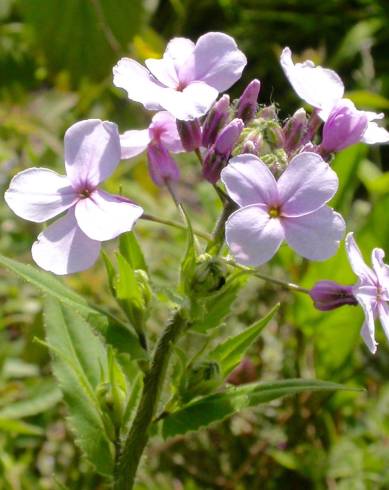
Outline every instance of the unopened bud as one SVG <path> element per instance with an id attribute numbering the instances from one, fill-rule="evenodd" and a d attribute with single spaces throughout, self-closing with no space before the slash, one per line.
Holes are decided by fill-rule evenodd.
<path id="1" fill-rule="evenodd" d="M 151 142 L 147 148 L 147 154 L 149 166 L 149 172 L 152 179 L 157 186 L 165 186 L 166 180 L 175 181 L 179 181 L 180 173 L 177 164 L 168 151 L 160 142 Z"/>
<path id="2" fill-rule="evenodd" d="M 241 96 L 238 102 L 237 109 L 237 117 L 243 120 L 244 123 L 246 124 L 253 120 L 256 114 L 258 106 L 257 102 L 261 85 L 259 80 L 253 79 L 248 85 Z"/>
<path id="3" fill-rule="evenodd" d="M 306 113 L 304 109 L 300 107 L 286 123 L 283 128 L 284 142 L 284 147 L 285 151 L 289 154 L 295 152 L 301 145 L 308 128 L 308 125 Z"/>
<path id="4" fill-rule="evenodd" d="M 193 151 L 199 148 L 201 144 L 202 135 L 201 134 L 201 127 L 200 123 L 198 119 L 187 121 L 177 120 L 176 122 L 177 128 L 181 141 L 183 147 L 187 152 Z"/>
<path id="5" fill-rule="evenodd" d="M 226 126 L 222 130 L 217 137 L 215 144 L 209 149 L 205 156 L 203 170 L 204 177 L 211 183 L 216 183 L 219 179 L 222 168 L 226 165 L 234 147 L 237 142 L 244 127 L 243 121 L 239 119 L 235 119 Z"/>
<path id="6" fill-rule="evenodd" d="M 277 120 L 277 113 L 276 108 L 273 103 L 272 105 L 265 107 L 262 108 L 259 112 L 257 117 L 262 119 L 269 120 Z"/>
<path id="7" fill-rule="evenodd" d="M 330 153 L 339 151 L 360 141 L 368 125 L 368 118 L 365 112 L 357 110 L 354 105 L 350 100 L 344 99 L 339 102 L 331 112 L 323 128 L 323 139 L 320 147 L 326 152 Z"/>
<path id="8" fill-rule="evenodd" d="M 209 112 L 206 118 L 203 126 L 202 137 L 202 146 L 207 147 L 211 146 L 215 141 L 218 134 L 221 129 L 225 124 L 228 118 L 229 114 L 230 100 L 229 96 L 225 94 L 216 102 Z"/>
<path id="9" fill-rule="evenodd" d="M 358 303 L 354 295 L 352 286 L 341 285 L 333 281 L 324 280 L 316 283 L 314 287 L 309 292 L 316 308 L 321 311 L 328 311 L 344 305 L 357 305 Z"/>
<path id="10" fill-rule="evenodd" d="M 181 397 L 183 401 L 188 401 L 196 396 L 207 394 L 213 391 L 222 384 L 223 380 L 218 362 L 213 361 L 203 361 L 196 364 L 189 370 L 185 388 L 181 392 Z"/>
<path id="11" fill-rule="evenodd" d="M 219 259 L 208 254 L 203 254 L 198 257 L 192 281 L 191 286 L 191 290 L 198 296 L 206 296 L 221 289 L 224 285 L 226 281 L 226 269 L 225 264 L 220 261 Z"/>

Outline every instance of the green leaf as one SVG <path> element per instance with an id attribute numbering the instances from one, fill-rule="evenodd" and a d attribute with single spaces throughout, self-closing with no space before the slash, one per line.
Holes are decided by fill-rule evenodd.
<path id="1" fill-rule="evenodd" d="M 216 361 L 219 365 L 220 369 L 223 378 L 227 377 L 230 373 L 242 360 L 248 349 L 258 338 L 260 334 L 265 327 L 271 320 L 279 307 L 277 303 L 265 317 L 256 322 L 251 326 L 247 328 L 242 332 L 234 336 L 228 338 L 227 340 L 220 344 L 212 351 L 208 354 L 207 359 Z"/>
<path id="2" fill-rule="evenodd" d="M 45 302 L 45 326 L 47 339 L 53 358 L 52 365 L 54 374 L 63 393 L 64 400 L 68 408 L 70 425 L 75 434 L 77 442 L 90 461 L 95 465 L 97 472 L 106 475 L 111 475 L 114 463 L 114 449 L 106 429 L 96 394 L 96 390 L 100 382 L 108 377 L 107 354 L 104 346 L 89 324 L 71 308 L 48 296 Z"/>
<path id="3" fill-rule="evenodd" d="M 122 254 L 117 254 L 118 270 L 118 274 L 115 283 L 115 287 L 117 298 L 120 300 L 127 300 L 141 310 L 144 306 L 144 300 L 133 269 L 131 265 Z"/>
<path id="4" fill-rule="evenodd" d="M 197 430 L 224 419 L 243 409 L 265 403 L 284 396 L 291 395 L 306 391 L 323 391 L 346 390 L 354 390 L 346 386 L 325 381 L 318 380 L 298 379 L 288 379 L 279 381 L 254 383 L 241 386 L 228 388 L 223 392 L 206 396 L 190 403 L 181 409 L 168 415 L 163 421 L 162 430 L 163 436 L 166 438 Z"/>
<path id="5" fill-rule="evenodd" d="M 105 338 L 107 342 L 114 346 L 120 352 L 127 353 L 135 359 L 144 359 L 147 357 L 145 352 L 139 342 L 138 336 L 129 327 L 113 317 L 108 317 L 103 313 L 97 309 L 89 305 L 84 298 L 67 287 L 51 274 L 36 268 L 28 264 L 24 264 L 4 256 L 0 254 L 0 264 L 16 274 L 20 277 L 38 288 L 43 292 L 72 307 L 88 320 Z"/>
<path id="6" fill-rule="evenodd" d="M 113 66 L 123 52 L 128 51 L 128 45 L 132 42 L 134 35 L 139 32 L 143 25 L 144 12 L 142 0 L 114 0 L 100 0 L 96 1 L 86 0 L 66 0 L 66 9 L 63 0 L 22 0 L 22 7 L 28 24 L 32 27 L 36 42 L 42 50 L 46 58 L 51 72 L 55 70 L 60 71 L 67 70 L 72 79 L 78 80 L 87 77 L 97 80 L 101 80 L 108 76 Z"/>
<path id="7" fill-rule="evenodd" d="M 119 250 L 122 256 L 127 260 L 134 270 L 141 269 L 147 272 L 147 267 L 145 259 L 142 251 L 133 231 L 121 234 L 119 241 Z"/>
<path id="8" fill-rule="evenodd" d="M 349 91 L 344 95 L 353 101 L 355 105 L 361 109 L 382 110 L 389 108 L 389 100 L 381 95 L 367 90 L 355 90 L 353 91 Z"/>
<path id="9" fill-rule="evenodd" d="M 15 434 L 26 435 L 31 435 L 40 436 L 44 434 L 43 429 L 37 426 L 23 422 L 22 421 L 13 419 L 0 417 L 0 430 L 8 432 Z"/>
<path id="10" fill-rule="evenodd" d="M 55 406 L 62 398 L 62 393 L 51 379 L 47 382 L 43 382 L 34 389 L 28 398 L 10 403 L 4 408 L 0 410 L 0 418 L 6 418 L 15 419 L 33 416 L 46 411 Z"/>

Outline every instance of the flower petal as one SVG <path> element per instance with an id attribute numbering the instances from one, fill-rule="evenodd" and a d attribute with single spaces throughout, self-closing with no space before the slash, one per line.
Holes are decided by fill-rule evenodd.
<path id="1" fill-rule="evenodd" d="M 312 61 L 308 60 L 303 63 L 298 63 L 294 64 L 292 60 L 292 54 L 290 48 L 285 47 L 281 55 L 280 60 L 282 68 L 285 74 L 298 96 L 309 104 L 316 108 L 329 110 L 343 97 L 344 91 L 344 85 L 337 73 L 332 70 L 316 66 Z"/>
<path id="2" fill-rule="evenodd" d="M 378 313 L 382 327 L 388 340 L 389 340 L 389 307 L 387 303 L 385 302 L 381 302 L 379 303 L 378 304 Z"/>
<path id="3" fill-rule="evenodd" d="M 135 222 L 143 214 L 143 209 L 119 196 L 112 195 L 100 190 L 96 190 L 89 197 L 78 202 L 75 208 L 75 214 L 78 224 L 85 234 L 94 240 L 104 241 L 112 239 L 123 233 L 131 230 Z"/>
<path id="4" fill-rule="evenodd" d="M 361 141 L 367 144 L 371 144 L 388 143 L 389 141 L 389 132 L 384 128 L 378 125 L 376 122 L 370 121 L 368 125 L 366 130 L 363 135 Z"/>
<path id="5" fill-rule="evenodd" d="M 351 267 L 353 271 L 358 277 L 362 282 L 366 282 L 370 284 L 376 285 L 377 278 L 375 274 L 371 268 L 367 266 L 364 260 L 360 250 L 353 236 L 352 231 L 346 235 L 345 244 L 346 250 Z"/>
<path id="6" fill-rule="evenodd" d="M 171 60 L 174 64 L 178 79 L 183 84 L 188 84 L 194 80 L 194 53 L 195 45 L 191 40 L 184 38 L 173 38 L 168 44 L 164 55 L 164 59 Z"/>
<path id="7" fill-rule="evenodd" d="M 309 214 L 299 217 L 283 218 L 281 222 L 284 229 L 286 242 L 299 254 L 307 259 L 322 261 L 328 259 L 336 253 L 345 230 L 345 223 L 341 215 L 335 212 L 327 206 L 323 207 Z"/>
<path id="8" fill-rule="evenodd" d="M 374 248 L 372 252 L 371 258 L 373 269 L 378 279 L 379 285 L 386 290 L 386 299 L 389 300 L 389 266 L 385 264 L 383 260 L 385 256 L 385 254 L 383 250 L 379 248 Z"/>
<path id="9" fill-rule="evenodd" d="M 32 247 L 32 256 L 35 262 L 43 269 L 54 273 L 60 275 L 70 274 L 84 270 L 90 267 L 94 264 L 98 257 L 100 249 L 100 243 L 87 237 L 78 226 L 72 209 L 63 217 L 49 226 L 38 236 L 37 240 Z"/>
<path id="10" fill-rule="evenodd" d="M 257 266 L 263 264 L 272 258 L 280 246 L 284 237 L 282 227 L 278 219 L 270 218 L 267 212 L 260 207 L 255 205 L 251 205 L 240 209 L 233 213 L 226 222 L 226 241 L 229 248 L 238 263 L 245 265 Z"/>
<path id="11" fill-rule="evenodd" d="M 66 176 L 62 176 L 51 170 L 43 168 L 31 168 L 18 173 L 11 181 L 10 186 L 4 196 L 6 202 L 15 214 L 24 219 L 35 222 L 43 222 L 61 213 L 73 205 L 77 201 L 78 197 Z"/>
<path id="12" fill-rule="evenodd" d="M 64 141 L 65 164 L 67 175 L 73 186 L 76 189 L 82 190 L 86 188 L 93 188 L 106 179 L 113 173 L 121 158 L 120 140 L 117 125 L 111 122 L 94 119 L 81 121 L 73 125 L 66 131 Z"/>
<path id="13" fill-rule="evenodd" d="M 175 88 L 179 85 L 179 81 L 174 64 L 170 59 L 163 59 L 146 59 L 145 63 L 147 67 L 155 78 L 164 85 L 171 88 Z"/>
<path id="14" fill-rule="evenodd" d="M 225 186 L 230 197 L 241 207 L 253 204 L 262 204 L 267 206 L 277 206 L 279 199 L 276 181 L 267 166 L 257 157 L 251 154 L 243 154 L 231 159 L 228 165 L 221 171 L 221 179 Z"/>
<path id="15" fill-rule="evenodd" d="M 162 97 L 161 92 L 162 85 L 155 79 L 152 76 L 148 70 L 136 61 L 128 58 L 123 58 L 113 67 L 113 82 L 116 87 L 123 88 L 127 93 L 129 99 L 143 104 L 146 109 L 151 110 L 157 110 L 161 109 L 160 102 Z"/>
<path id="16" fill-rule="evenodd" d="M 234 39 L 228 35 L 218 32 L 210 32 L 200 37 L 197 42 L 194 52 L 195 64 L 194 68 L 195 72 L 195 79 L 205 82 L 216 89 L 220 92 L 224 91 L 231 87 L 241 76 L 243 70 L 247 63 L 246 57 L 239 49 Z"/>
<path id="17" fill-rule="evenodd" d="M 357 299 L 363 310 L 365 315 L 365 319 L 361 331 L 361 335 L 365 343 L 373 355 L 377 349 L 377 343 L 375 339 L 375 324 L 374 320 L 375 316 L 375 312 L 377 305 L 370 298 L 363 295 L 356 295 Z"/>
<path id="18" fill-rule="evenodd" d="M 318 154 L 309 152 L 303 152 L 292 159 L 287 168 L 278 180 L 277 185 L 280 196 L 281 211 L 282 215 L 287 217 L 300 216 L 312 212 L 321 207 L 332 198 L 338 188 L 338 178 L 336 174 L 324 160 Z"/>
<path id="19" fill-rule="evenodd" d="M 166 149 L 174 153 L 178 153 L 184 151 L 179 134 L 177 129 L 176 118 L 167 111 L 160 111 L 153 116 L 152 121 L 149 127 L 149 131 L 152 139 L 157 141 L 159 140 Z"/>
<path id="20" fill-rule="evenodd" d="M 191 120 L 203 116 L 210 108 L 216 99 L 218 94 L 217 90 L 203 82 L 193 82 L 186 87 L 183 91 L 168 89 L 163 89 L 163 97 L 161 100 L 161 105 L 176 118 L 182 120 Z"/>
<path id="21" fill-rule="evenodd" d="M 123 133 L 120 137 L 121 155 L 121 159 L 127 159 L 132 158 L 138 155 L 144 151 L 147 147 L 151 140 L 148 128 L 144 130 L 130 130 Z"/>

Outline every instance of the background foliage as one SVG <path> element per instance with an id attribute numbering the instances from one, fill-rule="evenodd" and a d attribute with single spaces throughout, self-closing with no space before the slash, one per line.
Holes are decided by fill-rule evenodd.
<path id="1" fill-rule="evenodd" d="M 123 93 L 112 86 L 111 68 L 123 54 L 142 59 L 162 54 L 167 38 L 181 35 L 193 38 L 212 29 L 233 34 L 250 61 L 242 79 L 232 90 L 236 97 L 253 76 L 262 80 L 260 102 L 277 101 L 284 117 L 296 110 L 299 103 L 283 76 L 277 60 L 283 46 L 288 45 L 299 56 L 336 69 L 345 81 L 349 96 L 362 108 L 389 112 L 388 8 L 386 0 L 329 0 L 322 2 L 293 0 L 0 0 L 0 191 L 4 192 L 12 175 L 23 168 L 42 165 L 61 170 L 63 133 L 68 126 L 81 118 L 96 117 L 118 121 L 121 130 L 146 126 L 149 116 L 136 104 L 129 104 Z M 196 435 L 177 436 L 164 442 L 157 438 L 149 450 L 139 478 L 139 490 L 254 489 L 385 489 L 389 487 L 389 348 L 380 331 L 378 354 L 372 358 L 358 336 L 362 317 L 358 308 L 348 307 L 324 314 L 315 311 L 309 300 L 252 280 L 238 300 L 223 330 L 231 335 L 261 317 L 279 300 L 282 306 L 251 352 L 244 366 L 235 377 L 235 383 L 304 376 L 366 387 L 365 393 L 305 394 L 253 408 Z M 52 378 L 47 349 L 33 339 L 43 339 L 42 300 L 36 290 L 0 268 L 0 490 L 61 489 L 104 489 L 103 483 L 82 458 L 65 423 L 66 413 L 58 388 Z M 356 234 L 364 251 L 378 245 L 389 252 L 389 179 L 388 150 L 357 145 L 340 153 L 334 163 L 342 184 L 334 203 Z M 185 234 L 141 221 L 136 228 L 163 304 L 149 322 L 149 329 L 157 334 L 171 300 L 166 286 L 175 278 L 178 261 L 185 247 Z M 343 248 L 334 258 L 323 264 L 307 264 L 285 247 L 267 267 L 267 273 L 288 278 L 310 288 L 318 278 L 354 282 Z M 109 183 L 112 192 L 119 189 L 156 215 L 163 209 L 165 218 L 176 218 L 174 208 L 167 196 L 153 185 L 148 176 L 144 157 L 123 164 Z M 214 195 L 200 179 L 194 161 L 180 159 L 184 177 L 180 190 L 197 226 L 211 231 L 219 209 Z M 0 201 L 0 253 L 30 263 L 30 247 L 39 227 L 16 218 Z M 112 306 L 101 261 L 91 270 L 66 279 L 71 286 L 97 303 Z M 116 245 L 108 243 L 107 251 L 110 255 Z M 190 342 L 202 342 L 199 333 Z"/>

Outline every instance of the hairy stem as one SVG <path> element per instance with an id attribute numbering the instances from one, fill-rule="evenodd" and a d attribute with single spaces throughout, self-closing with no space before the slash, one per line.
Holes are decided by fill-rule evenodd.
<path id="1" fill-rule="evenodd" d="M 223 210 L 217 222 L 212 235 L 212 241 L 208 244 L 207 248 L 207 252 L 217 255 L 220 251 L 224 243 L 225 235 L 225 224 L 229 216 L 237 209 L 237 205 L 229 199 L 225 202 Z"/>
<path id="2" fill-rule="evenodd" d="M 147 214 L 143 214 L 140 219 L 162 224 L 179 229 L 184 230 L 188 229 L 187 228 L 184 224 L 179 223 L 175 221 L 165 219 L 153 216 L 154 215 Z M 211 241 L 212 238 L 208 233 L 197 230 L 194 229 L 193 232 L 195 235 L 207 241 Z"/>
<path id="3" fill-rule="evenodd" d="M 183 316 L 181 311 L 178 311 L 166 327 L 159 340 L 156 347 L 150 371 L 145 375 L 143 393 L 136 414 L 129 433 L 122 447 L 115 471 L 115 477 L 114 490 L 130 490 L 133 488 L 135 477 L 140 460 L 149 438 L 149 429 L 155 415 L 162 386 L 164 382 L 170 356 L 172 346 L 185 329 L 187 322 Z"/>

